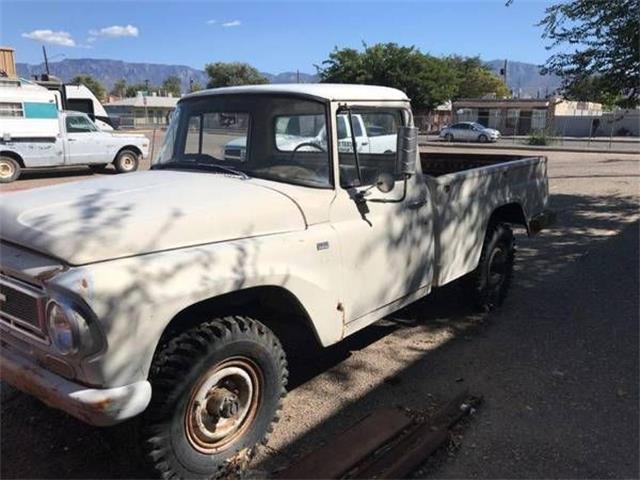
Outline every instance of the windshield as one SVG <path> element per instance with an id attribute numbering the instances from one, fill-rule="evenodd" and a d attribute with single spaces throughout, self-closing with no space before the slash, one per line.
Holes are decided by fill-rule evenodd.
<path id="1" fill-rule="evenodd" d="M 214 95 L 191 98 L 180 102 L 173 116 L 165 138 L 165 142 L 154 164 L 154 168 L 198 169 L 259 178 L 312 187 L 328 188 L 332 186 L 331 173 L 326 135 L 326 109 L 324 103 L 299 98 L 271 95 Z"/>

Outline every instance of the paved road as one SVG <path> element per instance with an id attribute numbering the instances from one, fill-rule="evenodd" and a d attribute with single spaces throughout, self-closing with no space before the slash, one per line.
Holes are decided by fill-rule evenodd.
<path id="1" fill-rule="evenodd" d="M 609 150 L 633 153 L 640 153 L 640 139 L 633 137 L 614 137 L 611 139 L 604 137 L 599 137 L 590 141 L 588 138 L 568 137 L 558 137 L 557 139 L 551 140 L 548 146 L 550 148 L 565 148 L 572 149 L 601 151 L 605 152 Z M 528 137 L 524 136 L 510 137 L 506 136 L 500 138 L 496 144 L 502 147 L 506 148 L 513 145 L 520 146 L 527 146 Z M 437 135 L 420 135 L 420 142 L 443 142 Z M 475 143 L 461 143 L 460 146 L 490 147 L 490 145 L 483 145 Z"/>
<path id="2" fill-rule="evenodd" d="M 558 227 L 531 240 L 518 235 L 518 268 L 513 290 L 502 310 L 488 316 L 476 315 L 467 308 L 463 292 L 455 284 L 319 354 L 292 362 L 292 389 L 269 447 L 254 466 L 256 475 L 285 465 L 299 454 L 326 440 L 375 408 L 391 404 L 427 411 L 464 388 L 484 397 L 485 404 L 457 437 L 458 450 L 442 451 L 416 475 L 434 478 L 530 478 L 534 477 L 605 478 L 638 478 L 638 377 L 638 309 L 638 238 L 640 163 L 637 156 L 550 153 L 551 205 L 559 212 Z M 1 478 L 83 478 L 132 477 L 141 475 L 127 442 L 127 428 L 93 429 L 4 386 L 0 438 Z"/>

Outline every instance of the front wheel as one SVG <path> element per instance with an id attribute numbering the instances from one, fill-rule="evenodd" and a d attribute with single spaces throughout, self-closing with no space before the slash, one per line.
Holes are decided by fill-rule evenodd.
<path id="1" fill-rule="evenodd" d="M 9 183 L 15 181 L 20 176 L 21 170 L 20 164 L 12 158 L 7 156 L 0 156 L 0 183 Z"/>
<path id="2" fill-rule="evenodd" d="M 270 330 L 258 321 L 244 317 L 228 317 L 209 321 L 183 333 L 172 340 L 157 353 L 152 366 L 150 378 L 153 388 L 152 400 L 142 419 L 141 430 L 148 461 L 157 474 L 165 478 L 221 478 L 246 465 L 259 445 L 266 443 L 280 410 L 288 375 L 285 356 L 279 341 Z"/>
<path id="3" fill-rule="evenodd" d="M 485 134 L 481 134 L 478 138 L 480 143 L 486 143 L 488 142 L 488 138 Z"/>
<path id="4" fill-rule="evenodd" d="M 120 173 L 126 173 L 136 171 L 138 167 L 139 163 L 139 157 L 137 153 L 131 150 L 122 150 L 117 156 L 113 163 L 117 172 Z"/>
<path id="5" fill-rule="evenodd" d="M 510 227 L 505 224 L 498 223 L 488 226 L 478 266 L 468 277 L 468 286 L 475 306 L 482 311 L 490 311 L 500 306 L 506 297 L 512 279 L 515 256 L 514 236 Z"/>

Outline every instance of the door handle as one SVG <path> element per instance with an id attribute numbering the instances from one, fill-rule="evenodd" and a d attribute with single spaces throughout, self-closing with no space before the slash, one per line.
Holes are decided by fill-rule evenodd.
<path id="1" fill-rule="evenodd" d="M 73 138 L 68 138 L 69 143 L 70 142 L 73 142 L 77 140 Z"/>
<path id="2" fill-rule="evenodd" d="M 412 209 L 418 209 L 427 204 L 427 199 L 423 199 L 415 201 L 411 202 L 408 202 L 407 207 L 407 208 Z"/>

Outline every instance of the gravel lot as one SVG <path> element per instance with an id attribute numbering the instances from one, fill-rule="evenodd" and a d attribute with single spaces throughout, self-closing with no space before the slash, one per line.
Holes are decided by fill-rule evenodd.
<path id="1" fill-rule="evenodd" d="M 284 466 L 305 451 L 325 441 L 367 413 L 381 406 L 398 405 L 417 410 L 428 410 L 466 388 L 486 402 L 458 436 L 456 449 L 445 450 L 423 466 L 417 475 L 432 478 L 639 478 L 638 431 L 639 326 L 638 231 L 640 188 L 640 156 L 630 155 L 548 152 L 552 207 L 558 212 L 558 226 L 532 239 L 518 235 L 518 268 L 511 294 L 502 309 L 488 316 L 471 313 L 457 284 L 450 286 L 321 353 L 292 361 L 292 383 L 281 420 L 266 450 L 254 465 L 254 475 Z M 0 428 L 0 477 L 5 478 L 130 478 L 142 475 L 127 441 L 127 425 L 106 429 L 92 428 L 3 385 Z M 89 176 L 85 171 L 72 177 L 48 176 L 18 181 L 1 189 L 7 190 L 82 179 Z"/>

